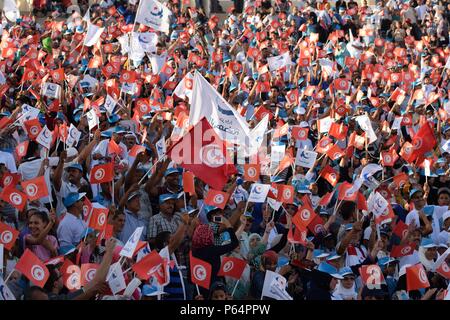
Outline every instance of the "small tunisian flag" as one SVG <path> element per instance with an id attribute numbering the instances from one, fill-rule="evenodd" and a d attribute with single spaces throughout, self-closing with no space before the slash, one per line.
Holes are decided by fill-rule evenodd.
<path id="1" fill-rule="evenodd" d="M 249 181 L 258 182 L 260 174 L 260 164 L 244 164 L 244 179 L 245 181 Z"/>
<path id="2" fill-rule="evenodd" d="M 204 116 L 189 132 L 174 144 L 167 152 L 171 159 L 182 167 L 194 173 L 194 175 L 216 190 L 222 190 L 228 179 L 229 176 L 237 172 L 232 159 L 227 156 L 225 143 L 220 138 L 208 122 Z"/>
<path id="3" fill-rule="evenodd" d="M 194 195 L 196 194 L 195 190 L 194 175 L 192 172 L 183 172 L 182 177 L 183 185 L 183 189 L 185 193 L 189 193 L 190 195 Z"/>
<path id="4" fill-rule="evenodd" d="M 104 228 L 106 224 L 109 211 L 109 209 L 100 205 L 101 204 L 95 203 L 93 204 L 92 205 L 92 213 L 89 222 L 89 227 L 94 229 L 97 230 L 102 231 Z"/>
<path id="5" fill-rule="evenodd" d="M 91 169 L 90 176 L 90 183 L 95 184 L 110 182 L 113 180 L 114 174 L 114 164 L 112 163 L 106 163 L 108 164 L 103 164 L 95 166 Z"/>
<path id="6" fill-rule="evenodd" d="M 48 197 L 49 195 L 48 189 L 45 180 L 44 176 L 42 176 L 30 180 L 21 182 L 21 185 L 23 189 L 27 195 L 29 200 L 33 201 L 41 198 Z"/>
<path id="7" fill-rule="evenodd" d="M 214 206 L 220 208 L 220 209 L 224 209 L 226 204 L 227 204 L 229 196 L 229 194 L 224 192 L 212 189 L 209 189 L 208 193 L 205 199 L 205 204 L 210 206 Z"/>
<path id="8" fill-rule="evenodd" d="M 12 227 L 7 224 L 0 222 L 0 244 L 2 244 L 6 250 L 11 250 L 19 234 L 19 231 L 18 231 Z"/>
<path id="9" fill-rule="evenodd" d="M 395 258 L 400 257 L 404 257 L 413 254 L 415 249 L 416 245 L 415 243 L 411 243 L 409 244 L 396 246 L 394 245 L 391 251 L 391 257 Z"/>
<path id="10" fill-rule="evenodd" d="M 27 196 L 23 193 L 12 187 L 7 187 L 9 188 L 4 188 L 1 194 L 0 193 L 0 198 L 5 201 L 12 205 L 20 211 L 22 211 L 24 208 L 27 202 Z"/>
<path id="11" fill-rule="evenodd" d="M 414 151 L 413 151 L 416 156 L 420 156 L 429 151 L 433 150 L 437 142 L 435 137 L 434 132 L 429 123 L 428 122 L 421 126 L 412 140 Z"/>
<path id="12" fill-rule="evenodd" d="M 133 271 L 136 272 L 137 275 L 140 279 L 147 280 L 151 277 L 150 276 L 156 272 L 160 266 L 164 261 L 163 259 L 156 250 L 154 250 L 148 254 L 138 262 L 132 266 Z"/>
<path id="13" fill-rule="evenodd" d="M 279 185 L 277 186 L 278 192 L 278 201 L 283 203 L 292 204 L 294 200 L 294 187 L 290 185 Z"/>
<path id="14" fill-rule="evenodd" d="M 301 229 L 305 229 L 312 221 L 315 218 L 316 214 L 313 209 L 309 204 L 305 204 L 299 208 L 297 212 L 292 219 L 292 221 L 297 228 Z"/>
<path id="15" fill-rule="evenodd" d="M 359 271 L 364 284 L 367 286 L 376 286 L 385 283 L 385 280 L 382 272 L 380 267 L 376 264 L 372 264 L 374 265 L 364 265 L 360 267 Z"/>
<path id="16" fill-rule="evenodd" d="M 419 263 L 415 265 L 410 267 L 407 267 L 406 269 L 407 291 L 411 291 L 430 287 L 430 284 L 425 270 L 422 264 L 420 263 Z"/>
<path id="17" fill-rule="evenodd" d="M 334 171 L 328 164 L 325 168 L 323 168 L 319 175 L 319 176 L 325 178 L 323 179 L 327 180 L 334 188 L 339 180 L 339 174 Z"/>
<path id="18" fill-rule="evenodd" d="M 192 257 L 192 250 L 190 253 L 190 263 L 191 277 L 191 281 L 195 284 L 207 289 L 209 289 L 212 271 L 212 267 L 210 263 L 204 261 L 193 256 Z"/>
<path id="19" fill-rule="evenodd" d="M 85 286 L 93 280 L 98 268 L 99 268 L 100 265 L 99 264 L 87 263 L 81 265 L 81 286 Z"/>
<path id="20" fill-rule="evenodd" d="M 218 276 L 226 276 L 231 277 L 238 280 L 240 279 L 244 270 L 247 265 L 246 261 L 238 258 L 232 257 L 223 257 L 221 267 Z"/>
<path id="21" fill-rule="evenodd" d="M 15 269 L 20 272 L 30 280 L 34 284 L 39 287 L 43 288 L 49 276 L 49 272 L 47 268 L 43 262 L 27 248 L 17 263 Z"/>

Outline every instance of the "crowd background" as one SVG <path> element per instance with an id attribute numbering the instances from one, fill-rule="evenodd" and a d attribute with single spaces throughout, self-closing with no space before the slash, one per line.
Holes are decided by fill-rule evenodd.
<path id="1" fill-rule="evenodd" d="M 173 0 L 164 4 L 171 10 L 169 34 L 157 31 L 157 42 L 142 55 L 135 55 L 121 37 L 132 32 L 154 32 L 142 24 L 134 24 L 138 2 L 106 1 L 91 5 L 78 1 L 80 10 L 67 9 L 72 3 L 35 1 L 33 14 L 11 21 L 3 17 L 1 29 L 0 174 L 2 191 L 0 204 L 3 282 L 1 298 L 38 299 L 259 299 L 266 294 L 265 281 L 273 272 L 284 277 L 279 291 L 295 300 L 448 300 L 450 208 L 449 41 L 450 5 L 444 1 L 390 1 L 369 5 L 352 1 L 323 2 L 244 1 L 242 8 L 231 9 L 222 20 L 217 15 L 205 16 L 200 3 L 194 8 Z M 196 176 L 194 192 L 185 192 L 187 180 L 184 169 L 159 151 L 169 149 L 187 128 L 190 106 L 189 72 L 197 70 L 253 128 L 269 114 L 265 150 L 259 149 L 256 180 L 248 175 L 250 159 L 237 164 L 222 191 L 230 196 L 224 208 L 207 205 L 206 197 L 212 188 Z M 295 197 L 284 202 L 270 193 L 261 204 L 248 201 L 254 183 L 273 184 L 276 190 L 291 185 Z M 211 267 L 207 285 L 192 281 L 192 259 L 206 261 Z M 37 257 L 46 267 L 39 270 L 47 275 L 43 284 L 32 281 L 25 265 Z M 238 258 L 245 263 L 238 277 L 222 275 L 224 258 Z M 92 168 L 105 163 L 114 182 L 92 184 Z M 83 45 L 89 23 L 106 29 L 93 46 Z M 268 58 L 288 53 L 293 63 L 273 71 L 267 68 Z M 320 155 L 311 167 L 298 166 L 296 157 L 304 151 L 316 151 Z M 45 196 L 33 197 L 24 183 L 42 177 Z M 367 200 L 377 192 L 389 205 L 381 212 L 369 209 Z M 161 257 L 168 282 L 139 264 L 142 260 L 153 266 Z M 128 258 L 120 252 L 138 230 L 139 246 Z M 49 150 L 35 139 L 45 129 L 53 133 Z M 60 84 L 60 93 L 54 97 L 41 88 L 47 83 Z M 9 197 L 13 190 L 27 196 L 26 204 Z M 286 146 L 281 159 L 273 158 L 272 147 Z M 298 221 L 304 208 L 313 210 L 310 221 Z M 355 185 L 361 180 L 354 197 L 340 193 Z M 69 143 L 68 131 L 74 126 L 79 138 Z M 93 125 L 87 115 L 92 111 L 98 115 L 98 123 Z M 359 179 L 364 171 L 377 165 L 382 167 Z M 109 96 L 118 103 L 111 109 L 105 107 Z M 43 279 L 39 271 L 33 279 Z M 97 271 L 89 276 L 89 268 Z"/>

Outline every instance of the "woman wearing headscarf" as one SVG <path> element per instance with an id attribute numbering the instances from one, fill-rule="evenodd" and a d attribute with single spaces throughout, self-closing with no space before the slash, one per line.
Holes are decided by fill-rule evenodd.
<path id="1" fill-rule="evenodd" d="M 221 256 L 230 252 L 239 246 L 239 242 L 230 223 L 226 218 L 222 217 L 222 224 L 230 236 L 230 242 L 224 245 L 214 245 L 214 240 L 213 231 L 209 225 L 205 224 L 199 225 L 195 230 L 192 237 L 192 255 L 197 258 L 210 263 L 212 268 L 211 275 L 211 283 L 221 280 L 217 275 L 220 269 L 221 263 Z M 209 297 L 209 292 L 201 287 L 199 292 L 205 297 Z"/>

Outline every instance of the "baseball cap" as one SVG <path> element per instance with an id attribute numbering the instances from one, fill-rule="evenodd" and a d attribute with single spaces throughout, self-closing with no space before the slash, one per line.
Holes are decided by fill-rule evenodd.
<path id="1" fill-rule="evenodd" d="M 323 263 L 320 263 L 317 270 L 322 272 L 327 273 L 333 277 L 339 279 L 343 280 L 343 276 L 342 276 L 339 274 L 337 269 L 331 265 L 325 262 L 321 262 Z"/>
<path id="2" fill-rule="evenodd" d="M 178 195 L 176 194 L 163 194 L 159 196 L 159 204 L 161 204 L 166 201 L 172 199 L 177 199 L 178 197 Z"/>
<path id="3" fill-rule="evenodd" d="M 398 261 L 398 260 L 392 257 L 383 257 L 378 260 L 378 265 L 381 267 L 393 262 Z"/>
<path id="4" fill-rule="evenodd" d="M 71 206 L 81 199 L 87 194 L 85 193 L 81 193 L 73 192 L 71 193 L 70 193 L 63 199 L 63 203 L 66 208 L 67 208 Z"/>
<path id="5" fill-rule="evenodd" d="M 350 267 L 344 267 L 340 269 L 339 274 L 343 277 L 350 275 L 354 275 L 354 273 Z"/>
<path id="6" fill-rule="evenodd" d="M 317 259 L 324 258 L 330 255 L 328 254 L 330 253 L 327 253 L 320 249 L 314 249 L 313 252 L 313 258 Z"/>
<path id="7" fill-rule="evenodd" d="M 75 163 L 71 163 L 70 165 L 66 167 L 66 170 L 71 169 L 77 169 L 81 171 L 82 172 L 83 172 L 83 168 L 82 168 L 81 164 Z"/>
<path id="8" fill-rule="evenodd" d="M 434 241 L 430 238 L 423 238 L 421 242 L 420 247 L 427 248 L 425 249 L 434 248 L 438 246 L 433 242 Z"/>
<path id="9" fill-rule="evenodd" d="M 135 191 L 133 192 L 128 195 L 127 201 L 129 201 L 134 198 L 134 197 L 139 196 L 141 195 L 140 191 Z"/>
<path id="10" fill-rule="evenodd" d="M 330 261 L 335 260 L 340 258 L 341 256 L 334 252 L 325 260 Z"/>
<path id="11" fill-rule="evenodd" d="M 63 246 L 59 248 L 59 251 L 60 255 L 67 255 L 75 251 L 76 249 L 77 248 L 73 245 L 66 245 L 68 246 Z"/>
<path id="12" fill-rule="evenodd" d="M 169 294 L 165 292 L 158 289 L 157 286 L 153 285 L 147 285 L 147 284 L 143 286 L 142 290 L 142 294 L 145 296 L 154 296 L 166 294 Z"/>
<path id="13" fill-rule="evenodd" d="M 164 178 L 165 177 L 171 174 L 175 173 L 179 174 L 180 173 L 178 169 L 176 168 L 170 168 L 166 170 L 164 174 Z"/>

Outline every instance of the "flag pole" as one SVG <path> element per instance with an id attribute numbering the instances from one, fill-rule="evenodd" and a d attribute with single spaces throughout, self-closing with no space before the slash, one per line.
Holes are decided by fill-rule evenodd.
<path id="1" fill-rule="evenodd" d="M 240 281 L 240 279 L 238 279 L 232 291 L 231 296 L 234 296 L 235 292 Z"/>
<path id="2" fill-rule="evenodd" d="M 200 291 L 198 285 L 199 284 L 196 284 L 196 288 L 198 295 L 200 295 Z"/>
<path id="3" fill-rule="evenodd" d="M 5 285 L 6 284 L 15 270 L 14 268 L 9 274 L 5 280 L 4 281 Z"/>
<path id="4" fill-rule="evenodd" d="M 115 196 L 114 192 L 115 194 L 114 189 L 115 189 L 114 187 L 115 183 L 114 182 L 114 177 L 112 181 L 111 180 L 111 185 L 112 193 L 111 191 L 112 200 L 112 204 L 115 205 Z"/>
<path id="5" fill-rule="evenodd" d="M 148 174 L 150 173 L 154 166 L 156 166 L 164 157 L 160 157 L 162 158 L 158 159 L 158 161 L 154 163 L 141 179 L 138 183 L 138 185 L 140 185 Z M 163 155 L 165 156 L 165 154 Z"/>

